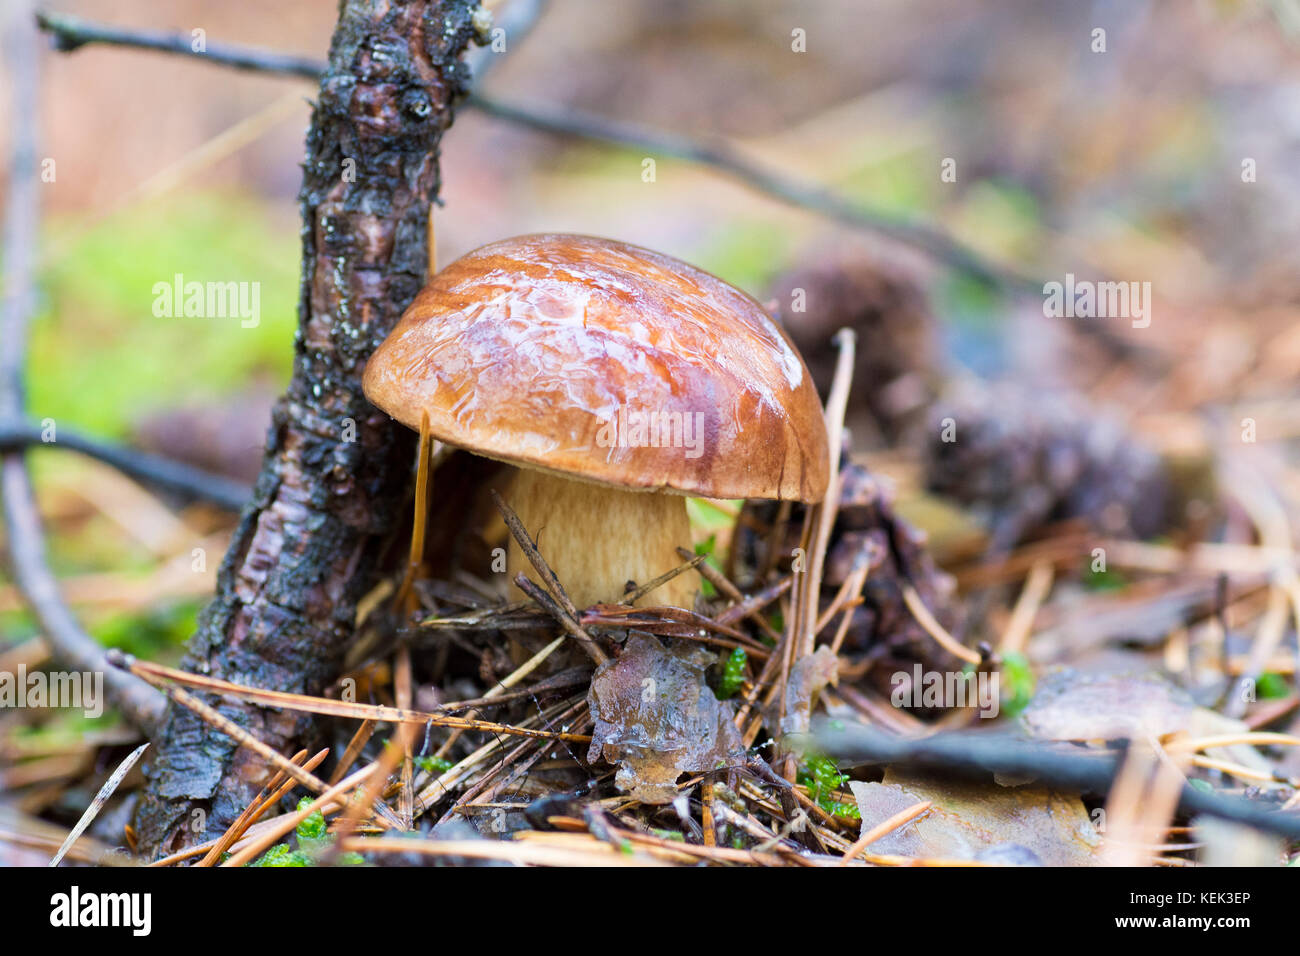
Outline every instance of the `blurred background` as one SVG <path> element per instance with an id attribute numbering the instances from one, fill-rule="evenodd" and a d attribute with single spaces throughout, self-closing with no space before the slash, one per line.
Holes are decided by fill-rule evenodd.
<path id="1" fill-rule="evenodd" d="M 1041 296 L 1009 296 L 923 252 L 762 195 L 707 167 L 637 150 L 546 135 L 464 108 L 445 140 L 438 251 L 444 263 L 487 241 L 535 230 L 575 231 L 624 238 L 697 263 L 782 310 L 793 270 L 867 260 L 883 296 L 909 316 L 898 335 L 861 338 L 867 357 L 885 362 L 915 323 L 934 326 L 932 370 L 1009 378 L 1034 388 L 1067 390 L 1118 411 L 1155 445 L 1229 440 L 1244 414 L 1255 418 L 1290 510 L 1300 498 L 1294 463 L 1300 362 L 1300 9 L 1293 2 L 964 0 L 819 0 L 795 4 L 761 0 L 554 0 L 526 38 L 507 36 L 482 92 L 517 103 L 572 108 L 677 133 L 727 141 L 752 161 L 835 192 L 853 206 L 941 228 L 985 258 L 1040 283 L 1073 275 L 1152 283 L 1151 327 L 1104 319 L 1108 333 L 1160 358 L 1153 366 L 1122 363 L 1095 338 L 1043 317 Z M 92 45 L 69 54 L 43 51 L 39 116 L 3 116 L 1 155 L 16 127 L 35 121 L 57 175 L 43 187 L 39 317 L 33 328 L 28 407 L 33 418 L 150 449 L 249 481 L 256 473 L 270 405 L 291 371 L 299 269 L 297 192 L 312 82 L 256 75 L 154 53 Z M 55 568 L 84 624 L 101 640 L 158 660 L 173 661 L 212 585 L 232 518 L 198 506 L 175 513 L 108 468 L 66 453 L 36 450 L 31 455 Z M 324 0 L 60 1 L 56 10 L 124 26 L 205 33 L 208 42 L 250 45 L 324 59 L 337 8 Z M 180 273 L 188 280 L 260 283 L 261 321 L 155 317 L 153 285 Z M 4 570 L 0 568 L 0 671 L 40 664 L 46 653 Z M 111 716 L 86 729 L 80 716 L 60 715 L 5 736 L 7 758 L 66 734 L 73 760 L 90 759 L 81 732 L 111 733 Z M 854 435 L 906 489 L 910 465 L 883 428 Z M 68 768 L 44 760 L 11 766 L 8 787 L 61 779 Z M 195 532 L 204 540 L 205 570 L 194 572 Z M 653 183 L 642 178 L 646 155 L 657 159 Z"/>

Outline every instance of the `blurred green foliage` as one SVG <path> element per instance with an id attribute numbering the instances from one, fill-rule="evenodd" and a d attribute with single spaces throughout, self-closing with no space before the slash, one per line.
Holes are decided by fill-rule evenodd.
<path id="1" fill-rule="evenodd" d="M 59 235 L 77 225 L 54 226 L 54 256 L 41 277 L 47 300 L 33 328 L 29 366 L 29 407 L 31 414 L 102 436 L 121 437 L 140 413 L 157 407 L 212 398 L 241 389 L 257 374 L 287 381 L 292 362 L 298 288 L 299 248 L 293 221 L 274 222 L 267 206 L 248 197 L 209 193 L 189 195 L 133 207 L 69 239 Z M 154 316 L 155 283 L 172 281 L 177 273 L 187 282 L 259 282 L 260 316 L 256 327 L 242 328 L 239 318 L 161 318 Z"/>
<path id="2" fill-rule="evenodd" d="M 156 660 L 171 656 L 171 651 L 187 640 L 195 631 L 200 603 L 185 601 L 150 608 L 139 613 L 115 613 L 91 625 L 90 632 L 102 645 L 119 648 L 142 659 Z"/>
<path id="3" fill-rule="evenodd" d="M 1032 698 L 1036 684 L 1035 674 L 1025 654 L 1015 651 L 1003 651 L 1001 655 L 1001 674 L 1003 682 L 1001 690 L 1001 709 L 1009 717 L 1014 717 L 1023 711 Z"/>

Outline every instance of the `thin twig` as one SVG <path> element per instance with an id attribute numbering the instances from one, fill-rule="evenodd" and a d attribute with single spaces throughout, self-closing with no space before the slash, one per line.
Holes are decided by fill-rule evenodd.
<path id="1" fill-rule="evenodd" d="M 860 838 L 846 851 L 839 865 L 845 866 L 869 845 L 928 812 L 932 806 L 932 801 L 922 801 L 895 814 L 876 826 L 864 831 Z"/>
<path id="2" fill-rule="evenodd" d="M 982 659 L 979 653 L 958 643 L 939 622 L 912 585 L 903 585 L 902 594 L 905 603 L 914 618 L 931 637 L 947 651 L 962 660 L 977 665 L 981 663 Z"/>
<path id="3" fill-rule="evenodd" d="M 933 258 L 994 287 L 1040 295 L 1042 284 L 989 260 L 936 227 L 858 205 L 822 186 L 803 182 L 751 160 L 725 141 L 707 141 L 562 107 L 517 104 L 473 93 L 466 98 L 466 105 L 492 117 L 544 133 L 593 140 L 701 165 L 730 177 L 757 192 L 856 229 L 876 233 L 925 252 Z M 62 14 L 43 12 L 36 15 L 40 28 L 52 34 L 56 48 L 67 53 L 86 45 L 101 44 L 142 49 L 193 58 L 228 67 L 314 80 L 324 72 L 325 64 L 317 60 L 231 44 L 207 42 L 202 52 L 194 51 L 192 37 L 184 33 L 166 33 L 109 26 Z"/>
<path id="4" fill-rule="evenodd" d="M 578 611 L 554 572 L 541 554 L 536 544 L 513 509 L 508 505 L 496 489 L 490 489 L 491 496 L 510 532 L 540 577 L 544 586 L 570 619 L 576 623 L 579 616 Z"/>
<path id="5" fill-rule="evenodd" d="M 169 33 L 111 26 L 60 13 L 39 10 L 36 14 L 36 22 L 41 29 L 51 34 L 55 48 L 62 52 L 72 52 L 86 45 L 99 44 L 151 50 L 206 60 L 223 66 L 258 72 L 275 73 L 315 80 L 324 72 L 325 64 L 316 59 L 233 45 L 206 43 L 202 51 L 195 50 L 192 36 L 186 33 Z"/>
<path id="6" fill-rule="evenodd" d="M 362 768 L 335 786 L 331 787 L 310 803 L 294 812 L 274 819 L 272 825 L 223 863 L 221 867 L 241 867 L 250 862 L 312 814 L 348 791 L 363 784 L 379 768 L 376 762 Z"/>
<path id="7" fill-rule="evenodd" d="M 519 572 L 515 577 L 515 583 L 518 588 L 534 600 L 554 618 L 586 651 L 598 665 L 606 663 L 609 658 L 590 635 L 588 635 L 575 618 L 571 617 L 561 605 L 546 591 Z"/>
<path id="8" fill-rule="evenodd" d="M 45 429 L 35 423 L 20 422 L 0 422 L 0 450 L 9 451 L 33 446 L 75 451 L 109 465 L 126 475 L 153 489 L 207 502 L 229 511 L 238 512 L 251 497 L 251 488 L 243 483 L 147 452 L 91 438 L 59 426 L 55 432 L 55 439 L 47 441 Z"/>
<path id="9" fill-rule="evenodd" d="M 201 867 L 211 867 L 220 862 L 220 856 L 241 839 L 244 834 L 264 815 L 267 810 L 275 806 L 297 783 L 282 771 L 278 771 L 259 795 L 239 816 L 196 866 Z M 315 769 L 330 753 L 327 747 L 302 764 L 304 770 L 309 772 Z M 308 755 L 304 749 L 291 759 L 296 764 Z M 330 786 L 338 781 L 330 780 Z"/>

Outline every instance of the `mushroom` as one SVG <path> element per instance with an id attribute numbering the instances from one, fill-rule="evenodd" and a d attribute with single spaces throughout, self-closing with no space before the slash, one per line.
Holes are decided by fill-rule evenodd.
<path id="1" fill-rule="evenodd" d="M 757 301 L 712 275 L 663 254 L 613 240 L 565 234 L 539 234 L 507 239 L 480 248 L 453 262 L 430 280 L 368 363 L 363 386 L 371 402 L 412 429 L 427 415 L 430 435 L 449 445 L 518 467 L 507 499 L 578 607 L 621 599 L 628 581 L 645 583 L 681 564 L 675 548 L 691 544 L 685 496 L 820 501 L 828 481 L 828 441 L 815 386 L 794 346 Z M 680 574 L 644 597 L 647 603 L 692 607 L 695 587 Z M 513 541 L 506 560 L 510 578 L 528 563 Z"/>

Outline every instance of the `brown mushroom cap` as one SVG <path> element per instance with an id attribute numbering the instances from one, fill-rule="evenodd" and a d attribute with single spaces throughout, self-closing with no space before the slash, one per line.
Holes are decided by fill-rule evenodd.
<path id="1" fill-rule="evenodd" d="M 716 277 L 670 257 L 611 239 L 544 233 L 502 240 L 465 255 L 432 278 L 367 364 L 363 384 L 370 401 L 417 430 L 426 411 L 435 438 L 481 455 L 608 485 L 719 498 L 822 499 L 828 481 L 828 441 L 816 388 L 797 351 L 759 303 Z M 661 425 L 638 436 L 633 426 L 653 412 Z"/>

